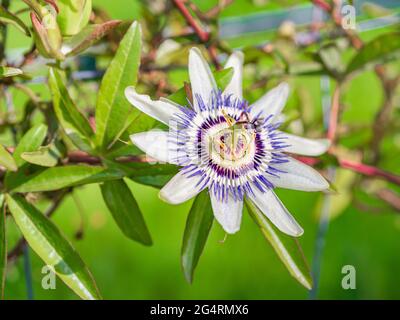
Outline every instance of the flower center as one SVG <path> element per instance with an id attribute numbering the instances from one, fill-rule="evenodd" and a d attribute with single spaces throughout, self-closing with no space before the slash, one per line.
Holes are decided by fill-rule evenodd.
<path id="1" fill-rule="evenodd" d="M 220 156 L 221 160 L 235 161 L 244 158 L 250 151 L 250 146 L 252 142 L 253 138 L 248 131 L 241 128 L 230 127 L 225 129 L 220 130 L 216 135 L 212 137 L 212 142 L 213 152 L 215 152 Z"/>

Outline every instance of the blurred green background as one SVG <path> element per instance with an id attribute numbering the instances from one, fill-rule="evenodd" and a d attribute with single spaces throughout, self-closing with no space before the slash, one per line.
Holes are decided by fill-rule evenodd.
<path id="1" fill-rule="evenodd" d="M 81 209 L 70 196 L 55 213 L 54 221 L 72 241 L 92 272 L 105 299 L 306 299 L 309 293 L 291 277 L 257 227 L 245 212 L 241 231 L 222 242 L 225 235 L 220 226 L 215 222 L 191 286 L 185 281 L 180 264 L 180 252 L 186 217 L 192 202 L 177 206 L 171 206 L 158 199 L 158 190 L 128 182 L 141 208 L 154 241 L 153 247 L 144 247 L 125 238 L 116 226 L 103 202 L 98 186 L 90 186 L 75 190 L 75 196 L 81 204 Z M 400 299 L 400 255 L 400 215 L 384 206 L 376 213 L 369 213 L 350 206 L 331 221 L 328 232 L 322 261 L 321 278 L 318 299 Z M 348 107 L 343 115 L 343 121 L 368 126 L 379 107 L 382 97 L 382 90 L 374 73 L 367 72 L 356 77 L 346 88 L 345 103 Z M 313 256 L 321 194 L 278 190 L 278 195 L 306 231 L 300 240 L 309 264 Z M 35 299 L 74 299 L 78 298 L 58 279 L 56 290 L 44 290 L 41 286 L 43 262 L 31 251 Z M 93 0 L 94 4 L 103 7 L 114 19 L 140 19 L 140 1 L 122 0 Z M 26 299 L 26 291 L 22 259 L 18 260 L 15 268 L 10 268 L 7 278 L 5 299 Z M 313 112 L 320 113 L 320 77 L 303 77 L 291 80 L 292 85 L 309 89 L 313 102 Z M 224 16 L 233 16 L 279 7 L 272 1 L 265 1 L 265 5 L 255 6 L 252 1 L 237 1 L 225 11 Z M 393 146 L 400 147 L 400 133 L 385 140 L 386 155 L 381 163 L 383 168 L 400 173 L 398 152 L 391 153 Z M 356 290 L 345 290 L 341 288 L 342 275 L 341 270 L 344 265 L 354 265 L 357 273 Z M 76 240 L 74 236 L 81 223 L 83 214 L 84 231 L 83 240 Z M 215 5 L 215 1 L 196 1 L 203 10 Z M 24 44 L 16 33 L 9 46 L 19 47 Z M 379 34 L 379 30 L 362 35 L 367 39 Z M 338 196 L 332 196 L 332 202 L 336 203 L 341 191 Z M 19 234 L 15 231 L 11 237 L 17 239 Z M 358 143 L 349 138 L 346 144 Z M 363 137 L 354 137 L 355 141 L 363 141 Z M 175 81 L 183 82 L 183 78 Z"/>

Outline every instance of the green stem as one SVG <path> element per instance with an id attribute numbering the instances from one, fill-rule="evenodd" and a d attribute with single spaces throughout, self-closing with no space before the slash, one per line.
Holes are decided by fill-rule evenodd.
<path id="1" fill-rule="evenodd" d="M 5 53 L 7 36 L 7 24 L 0 24 L 0 63 L 2 63 L 5 57 Z M 1 5 L 4 9 L 8 10 L 10 4 L 10 0 L 1 0 Z"/>
<path id="2" fill-rule="evenodd" d="M 25 278 L 27 294 L 27 299 L 30 300 L 34 300 L 33 288 L 32 273 L 31 263 L 30 258 L 29 247 L 25 244 L 23 251 L 23 257 Z"/>

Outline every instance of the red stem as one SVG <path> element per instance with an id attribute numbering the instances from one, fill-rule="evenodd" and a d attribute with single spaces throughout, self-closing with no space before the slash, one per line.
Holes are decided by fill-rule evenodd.
<path id="1" fill-rule="evenodd" d="M 379 177 L 398 185 L 400 185 L 400 176 L 391 173 L 383 170 L 376 167 L 353 161 L 344 159 L 338 159 L 340 166 L 343 168 L 349 169 L 358 173 L 360 173 L 367 176 L 375 177 Z"/>
<path id="2" fill-rule="evenodd" d="M 178 9 L 180 11 L 187 22 L 193 29 L 196 33 L 202 42 L 207 42 L 209 38 L 209 33 L 203 30 L 195 20 L 194 18 L 189 11 L 182 0 L 174 0 L 174 3 Z"/>
<path id="3" fill-rule="evenodd" d="M 339 112 L 340 108 L 340 86 L 339 83 L 335 89 L 332 100 L 332 104 L 330 112 L 329 123 L 328 131 L 327 136 L 328 139 L 331 140 L 332 144 L 335 139 L 337 127 L 338 117 Z"/>
<path id="4" fill-rule="evenodd" d="M 400 185 L 400 176 L 396 175 L 373 166 L 367 165 L 360 162 L 344 159 L 337 158 L 340 168 L 348 169 L 366 176 L 375 177 L 381 178 L 397 185 Z M 308 165 L 313 166 L 319 163 L 321 159 L 311 157 L 299 156 L 295 156 L 296 159 Z"/>
<path id="5" fill-rule="evenodd" d="M 332 9 L 330 4 L 323 0 L 313 0 L 314 5 L 321 7 L 322 9 L 328 12 L 330 12 Z"/>

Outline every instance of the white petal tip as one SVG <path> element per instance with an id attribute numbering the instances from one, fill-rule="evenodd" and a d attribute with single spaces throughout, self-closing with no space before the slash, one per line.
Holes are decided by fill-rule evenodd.
<path id="1" fill-rule="evenodd" d="M 226 233 L 231 235 L 236 233 L 240 230 L 240 226 L 238 227 L 232 227 L 234 228 L 230 227 L 222 226 L 223 229 Z"/>
<path id="2" fill-rule="evenodd" d="M 293 232 L 292 236 L 295 237 L 299 237 L 303 235 L 304 233 L 304 231 L 300 226 L 299 229 L 294 232 Z"/>
<path id="3" fill-rule="evenodd" d="M 205 64 L 207 64 L 207 63 L 200 49 L 196 47 L 192 47 L 189 52 L 189 64 L 190 66 L 190 61 L 197 61 L 195 60 L 200 59 L 201 62 Z"/>
<path id="4" fill-rule="evenodd" d="M 295 237 L 299 237 L 303 235 L 304 234 L 304 230 L 297 222 L 293 221 L 293 222 L 290 226 L 284 225 L 278 225 L 274 223 L 277 228 L 282 232 L 290 236 Z"/>
<path id="5" fill-rule="evenodd" d="M 330 185 L 328 181 L 324 179 L 324 182 L 323 182 L 321 187 L 323 188 L 322 191 L 324 190 L 328 190 L 330 187 Z"/>
<path id="6" fill-rule="evenodd" d="M 202 56 L 201 51 L 200 49 L 196 47 L 192 47 L 189 51 L 189 55 L 193 54 L 197 54 Z"/>
<path id="7" fill-rule="evenodd" d="M 137 134 L 133 134 L 129 136 L 129 137 L 131 141 L 134 145 L 139 146 L 140 143 L 139 142 L 142 137 L 143 137 L 142 133 L 135 133 Z"/>
<path id="8" fill-rule="evenodd" d="M 325 153 L 331 146 L 331 140 L 329 139 L 319 139 L 319 141 L 321 144 L 321 150 L 325 150 L 321 153 Z"/>
<path id="9" fill-rule="evenodd" d="M 288 83 L 287 82 L 283 82 L 279 84 L 278 87 L 281 91 L 282 94 L 288 95 L 290 90 L 290 87 Z"/>
<path id="10" fill-rule="evenodd" d="M 230 56 L 228 59 L 229 62 L 229 59 L 236 59 L 241 62 L 242 65 L 244 60 L 244 55 L 242 51 L 234 51 Z"/>
<path id="11" fill-rule="evenodd" d="M 127 97 L 133 94 L 137 94 L 136 90 L 134 86 L 129 86 L 127 87 L 126 87 L 124 92 L 126 97 L 129 98 Z"/>
<path id="12" fill-rule="evenodd" d="M 325 191 L 329 189 L 330 188 L 330 184 L 320 173 L 319 179 L 320 177 L 319 181 L 316 181 L 315 186 L 315 191 Z"/>
<path id="13" fill-rule="evenodd" d="M 129 102 L 130 104 L 136 108 L 137 108 L 139 94 L 137 92 L 135 87 L 131 86 L 127 87 L 126 86 L 124 93 L 126 98 Z"/>
<path id="14" fill-rule="evenodd" d="M 200 49 L 196 47 L 192 47 L 189 52 L 189 69 L 190 69 L 192 64 L 192 68 L 193 68 L 193 64 L 199 64 L 205 66 L 206 66 L 207 69 L 209 69 L 207 60 L 205 58 L 202 53 Z M 209 70 L 207 70 L 210 75 L 208 75 L 212 77 L 211 71 Z M 214 82 L 214 79 L 211 80 Z"/>
<path id="15" fill-rule="evenodd" d="M 168 194 L 167 194 L 161 189 L 158 195 L 159 199 L 167 203 L 175 205 L 179 204 L 179 202 L 175 201 L 173 200 L 175 199 L 171 199 Z"/>

